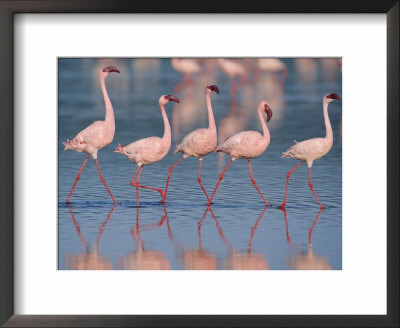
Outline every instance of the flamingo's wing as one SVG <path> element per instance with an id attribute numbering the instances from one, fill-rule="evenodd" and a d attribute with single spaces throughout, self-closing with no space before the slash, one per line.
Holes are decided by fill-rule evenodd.
<path id="1" fill-rule="evenodd" d="M 208 140 L 207 138 L 208 136 L 208 129 L 204 128 L 200 128 L 193 131 L 186 135 L 175 151 L 175 153 L 180 151 L 186 153 L 193 153 L 197 151 L 195 150 L 200 148 L 204 145 L 202 144 L 207 144 Z"/>
<path id="2" fill-rule="evenodd" d="M 96 149 L 100 149 L 108 145 L 112 142 L 114 135 L 115 129 L 113 126 L 109 126 L 103 121 L 96 121 L 90 125 L 86 128 L 80 132 L 70 141 L 64 142 L 65 150 L 70 149 L 80 152 L 84 151 L 88 151 L 92 152 L 96 150 Z"/>
<path id="3" fill-rule="evenodd" d="M 160 152 L 162 147 L 161 144 L 161 139 L 157 137 L 149 137 L 147 138 L 141 139 L 134 142 L 124 147 L 125 148 L 125 152 L 129 155 L 135 155 L 147 153 L 151 152 L 152 153 L 158 153 Z"/>
<path id="4" fill-rule="evenodd" d="M 108 139 L 109 132 L 105 123 L 106 122 L 100 121 L 96 121 L 94 122 L 79 133 L 76 136 L 73 140 L 75 140 L 75 139 L 81 143 L 92 144 L 96 144 L 98 141 Z"/>
<path id="5" fill-rule="evenodd" d="M 255 131 L 243 131 L 232 136 L 227 139 L 219 148 L 223 151 L 228 151 L 235 150 L 235 152 L 245 152 L 247 149 L 255 147 L 262 141 L 262 136 L 259 132 Z"/>
<path id="6" fill-rule="evenodd" d="M 324 138 L 314 138 L 310 139 L 300 142 L 298 142 L 293 145 L 285 152 L 284 152 L 282 157 L 289 158 L 294 158 L 302 160 L 307 159 L 305 158 L 314 154 L 320 154 L 325 153 L 326 146 Z"/>

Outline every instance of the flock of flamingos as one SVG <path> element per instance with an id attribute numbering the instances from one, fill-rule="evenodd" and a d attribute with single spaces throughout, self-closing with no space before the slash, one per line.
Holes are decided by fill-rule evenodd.
<path id="1" fill-rule="evenodd" d="M 267 122 L 271 119 L 273 112 L 266 101 L 261 101 L 256 108 L 262 128 L 262 134 L 257 131 L 242 131 L 228 138 L 221 144 L 217 146 L 217 131 L 211 101 L 211 93 L 219 94 L 219 88 L 215 85 L 209 85 L 204 88 L 207 107 L 209 128 L 199 128 L 186 135 L 173 153 L 183 153 L 182 157 L 173 165 L 169 168 L 166 184 L 164 189 L 141 185 L 140 180 L 144 165 L 152 164 L 162 160 L 168 153 L 171 147 L 171 127 L 165 111 L 165 105 L 172 101 L 179 103 L 178 98 L 173 95 L 163 95 L 158 99 L 164 124 L 164 134 L 162 138 L 154 136 L 137 140 L 126 146 L 119 144 L 115 151 L 124 155 L 133 162 L 138 164 L 130 183 L 137 191 L 137 202 L 139 203 L 138 188 L 150 189 L 161 193 L 161 203 L 166 203 L 168 188 L 173 169 L 187 157 L 198 157 L 199 162 L 197 179 L 207 199 L 207 206 L 211 205 L 218 188 L 227 170 L 235 160 L 242 158 L 247 160 L 252 183 L 267 206 L 270 205 L 257 185 L 252 172 L 251 160 L 263 154 L 270 142 L 270 134 L 262 112 L 266 113 Z M 121 73 L 115 66 L 108 66 L 101 70 L 99 74 L 100 85 L 104 98 L 106 112 L 104 121 L 96 121 L 80 132 L 71 140 L 64 142 L 65 150 L 72 150 L 87 153 L 86 157 L 77 175 L 66 202 L 69 203 L 80 176 L 90 156 L 94 159 L 101 180 L 115 204 L 117 203 L 101 172 L 97 156 L 98 151 L 110 144 L 113 140 L 115 132 L 115 124 L 114 111 L 106 89 L 105 80 L 110 73 Z M 287 173 L 284 201 L 278 207 L 285 208 L 287 200 L 287 193 L 290 175 L 306 161 L 308 166 L 308 184 L 322 210 L 323 206 L 316 193 L 311 182 L 311 168 L 314 160 L 321 158 L 329 152 L 333 143 L 333 135 L 328 113 L 328 104 L 334 100 L 340 100 L 339 94 L 334 93 L 323 96 L 323 112 L 326 130 L 326 136 L 297 142 L 284 152 L 282 157 L 301 160 L 294 168 Z M 206 192 L 201 179 L 201 167 L 203 158 L 214 151 L 227 153 L 232 159 L 221 173 L 211 196 Z M 186 74 L 187 80 L 182 81 L 189 84 L 191 73 L 195 73 L 198 68 L 196 62 L 190 59 L 172 59 L 172 65 L 176 70 Z M 240 73 L 241 67 L 236 62 L 226 59 L 219 59 L 220 67 L 231 77 L 232 93 L 237 89 L 234 77 L 238 75 L 244 77 Z M 284 81 L 286 71 L 282 70 L 280 84 Z M 277 65 L 271 59 L 264 64 Z"/>

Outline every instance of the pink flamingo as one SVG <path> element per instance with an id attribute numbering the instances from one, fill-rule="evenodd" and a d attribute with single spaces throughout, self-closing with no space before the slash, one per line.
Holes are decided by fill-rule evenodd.
<path id="1" fill-rule="evenodd" d="M 175 58 L 171 59 L 171 65 L 175 70 L 184 75 L 184 77 L 183 81 L 175 86 L 175 92 L 179 92 L 182 85 L 186 83 L 188 84 L 192 84 L 193 82 L 192 75 L 200 72 L 201 71 L 201 67 L 196 60 L 187 58 L 183 59 L 182 59 Z"/>
<path id="2" fill-rule="evenodd" d="M 280 59 L 274 58 L 261 58 L 257 60 L 257 62 L 258 68 L 263 71 L 265 71 L 273 74 L 273 82 L 277 81 L 277 73 L 281 73 L 279 84 L 280 87 L 283 88 L 285 80 L 286 80 L 288 73 L 286 66 Z"/>
<path id="3" fill-rule="evenodd" d="M 203 157 L 214 151 L 217 143 L 217 132 L 211 104 L 211 99 L 210 95 L 213 91 L 219 94 L 219 88 L 215 85 L 210 85 L 205 88 L 206 99 L 208 111 L 209 127 L 207 128 L 199 128 L 186 135 L 180 144 L 175 148 L 174 154 L 179 152 L 183 153 L 182 158 L 178 160 L 175 164 L 170 167 L 163 198 L 162 203 L 166 200 L 169 182 L 172 171 L 182 160 L 188 157 L 199 157 L 198 182 L 207 198 L 209 200 L 208 195 L 202 183 L 200 175 L 201 173 L 201 166 Z"/>
<path id="4" fill-rule="evenodd" d="M 246 158 L 248 161 L 249 170 L 252 183 L 255 187 L 267 206 L 269 206 L 267 201 L 259 189 L 254 179 L 251 166 L 251 159 L 259 156 L 264 153 L 270 142 L 270 133 L 263 117 L 262 111 L 264 110 L 267 115 L 267 122 L 272 118 L 272 112 L 266 101 L 261 101 L 258 106 L 258 114 L 263 130 L 263 136 L 257 131 L 243 131 L 230 137 L 221 145 L 217 147 L 216 151 L 226 153 L 231 156 L 231 160 L 221 174 L 211 197 L 207 205 L 209 206 L 212 202 L 212 200 L 225 173 L 231 164 L 236 160 L 240 158 Z"/>
<path id="5" fill-rule="evenodd" d="M 308 165 L 309 175 L 308 184 L 321 208 L 323 207 L 315 191 L 311 182 L 311 168 L 314 160 L 319 159 L 327 154 L 331 148 L 333 143 L 333 134 L 331 125 L 328 114 L 328 104 L 334 100 L 340 100 L 340 97 L 335 93 L 324 96 L 323 101 L 323 109 L 326 131 L 326 138 L 315 138 L 296 143 L 290 147 L 287 151 L 283 153 L 283 158 L 294 158 L 301 161 L 291 170 L 287 174 L 285 194 L 283 203 L 278 207 L 285 208 L 286 204 L 288 187 L 289 179 L 292 172 L 302 165 L 306 161 Z"/>
<path id="6" fill-rule="evenodd" d="M 236 105 L 236 95 L 239 88 L 247 83 L 247 71 L 242 64 L 241 64 L 237 61 L 232 60 L 228 59 L 220 58 L 218 60 L 220 67 L 225 74 L 227 74 L 230 80 L 231 86 L 232 105 Z M 238 86 L 234 77 L 239 76 L 241 80 L 241 82 Z"/>
<path id="7" fill-rule="evenodd" d="M 103 121 L 96 121 L 76 135 L 73 139 L 63 143 L 65 147 L 64 150 L 70 149 L 79 152 L 85 152 L 87 155 L 77 175 L 74 183 L 66 202 L 69 203 L 69 201 L 82 172 L 90 156 L 94 159 L 97 167 L 100 179 L 106 188 L 112 199 L 115 205 L 117 203 L 113 195 L 107 185 L 106 182 L 101 173 L 97 158 L 97 152 L 111 143 L 114 137 L 115 131 L 115 124 L 114 113 L 112 105 L 106 90 L 105 79 L 112 72 L 121 73 L 115 66 L 109 66 L 100 71 L 99 77 L 101 88 L 104 98 L 106 111 L 105 120 Z"/>
<path id="8" fill-rule="evenodd" d="M 132 161 L 138 164 L 130 184 L 137 187 L 135 189 L 142 188 L 153 190 L 160 192 L 161 196 L 164 197 L 163 191 L 161 189 L 140 185 L 140 178 L 144 165 L 147 165 L 155 163 L 161 160 L 166 156 L 170 149 L 171 143 L 171 130 L 167 115 L 166 114 L 164 105 L 172 101 L 179 103 L 179 99 L 172 95 L 162 95 L 159 99 L 159 103 L 164 123 L 164 134 L 162 138 L 156 137 L 155 136 L 141 139 L 134 142 L 126 146 L 121 145 L 119 144 L 115 151 L 124 155 Z M 134 181 L 140 167 L 140 170 L 135 184 Z"/>

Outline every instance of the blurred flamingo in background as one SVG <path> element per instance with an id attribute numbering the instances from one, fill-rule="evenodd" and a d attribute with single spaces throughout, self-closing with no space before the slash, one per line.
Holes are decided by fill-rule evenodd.
<path id="1" fill-rule="evenodd" d="M 231 164 L 236 160 L 240 158 L 246 158 L 248 161 L 249 170 L 252 183 L 255 187 L 267 206 L 269 206 L 267 201 L 259 189 L 254 179 L 251 166 L 251 159 L 260 156 L 267 148 L 270 142 L 270 134 L 262 114 L 263 109 L 266 113 L 268 122 L 272 116 L 272 112 L 266 101 L 261 101 L 258 106 L 258 114 L 263 130 L 263 136 L 257 131 L 243 131 L 234 135 L 229 138 L 221 145 L 217 147 L 216 151 L 226 153 L 231 156 L 231 160 L 220 175 L 213 193 L 207 205 L 211 204 L 219 185 L 222 180 L 225 173 Z"/>
<path id="2" fill-rule="evenodd" d="M 232 106 L 236 105 L 236 101 L 237 91 L 244 85 L 248 82 L 247 75 L 247 71 L 243 65 L 239 62 L 234 60 L 229 59 L 219 58 L 218 62 L 223 72 L 228 76 L 230 80 L 231 86 Z M 240 77 L 241 82 L 238 86 L 235 80 L 236 76 Z"/>
<path id="3" fill-rule="evenodd" d="M 201 67 L 196 60 L 187 58 L 183 59 L 182 59 L 175 58 L 171 59 L 171 66 L 178 72 L 182 74 L 183 74 L 183 79 L 180 83 L 176 85 L 174 91 L 176 92 L 180 92 L 182 85 L 187 84 L 193 84 L 193 80 L 192 75 L 201 72 Z"/>
<path id="4" fill-rule="evenodd" d="M 296 143 L 290 147 L 287 151 L 283 153 L 283 158 L 294 158 L 301 161 L 291 170 L 287 174 L 285 194 L 283 203 L 279 207 L 283 209 L 286 205 L 288 186 L 290 175 L 306 161 L 308 165 L 309 175 L 308 184 L 321 208 L 323 207 L 315 191 L 311 182 L 311 168 L 314 160 L 319 159 L 327 154 L 331 149 L 333 142 L 333 134 L 331 125 L 328 114 L 328 104 L 334 100 L 340 100 L 340 97 L 335 93 L 324 96 L 323 101 L 323 112 L 326 130 L 326 138 L 315 138 Z"/>
<path id="5" fill-rule="evenodd" d="M 169 182 L 173 169 L 184 159 L 188 157 L 199 157 L 198 182 L 207 198 L 209 200 L 208 195 L 202 183 L 200 175 L 201 173 L 201 166 L 203 157 L 214 151 L 217 143 L 217 133 L 211 102 L 211 98 L 210 96 L 213 91 L 219 94 L 219 88 L 215 85 L 210 85 L 205 88 L 206 99 L 208 112 L 209 126 L 208 128 L 199 128 L 186 135 L 180 144 L 176 148 L 174 152 L 175 154 L 179 152 L 183 153 L 182 158 L 169 168 L 168 176 L 162 202 L 165 203 L 166 200 Z"/>
<path id="6" fill-rule="evenodd" d="M 115 131 L 115 121 L 113 108 L 106 90 L 105 79 L 112 72 L 121 73 L 115 66 L 108 66 L 100 71 L 99 76 L 100 83 L 105 103 L 106 114 L 104 121 L 96 121 L 76 135 L 73 139 L 63 143 L 65 147 L 64 150 L 70 149 L 79 152 L 85 152 L 87 155 L 77 175 L 74 183 L 66 202 L 69 203 L 70 199 L 82 172 L 90 156 L 94 159 L 97 167 L 100 179 L 106 188 L 114 203 L 117 204 L 116 200 L 108 187 L 105 180 L 102 175 L 98 162 L 97 157 L 98 150 L 102 149 L 111 143 L 114 137 Z"/>
<path id="7" fill-rule="evenodd" d="M 164 197 L 163 191 L 161 189 L 140 185 L 140 178 L 144 165 L 147 165 L 155 163 L 161 160 L 166 156 L 170 149 L 171 143 L 171 128 L 165 110 L 165 105 L 171 101 L 179 103 L 179 99 L 172 95 L 162 95 L 159 99 L 159 103 L 164 123 L 164 134 L 162 138 L 156 137 L 150 137 L 138 140 L 126 146 L 121 145 L 119 144 L 115 151 L 124 155 L 132 161 L 137 163 L 137 167 L 130 183 L 132 186 L 136 186 L 136 189 L 143 188 L 153 190 L 160 192 L 161 196 Z M 136 183 L 134 181 L 139 168 L 140 168 Z"/>
<path id="8" fill-rule="evenodd" d="M 274 58 L 261 58 L 257 60 L 257 65 L 260 70 L 266 72 L 273 74 L 273 81 L 277 83 L 277 76 L 279 72 L 280 74 L 279 86 L 283 88 L 284 83 L 287 77 L 288 73 L 286 66 L 280 59 Z"/>

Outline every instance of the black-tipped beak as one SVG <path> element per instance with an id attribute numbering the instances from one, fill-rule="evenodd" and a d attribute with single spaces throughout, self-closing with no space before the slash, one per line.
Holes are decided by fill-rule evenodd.
<path id="1" fill-rule="evenodd" d="M 178 103 L 180 103 L 179 99 L 176 97 L 172 95 L 166 95 L 165 98 L 170 101 L 174 101 Z"/>
<path id="2" fill-rule="evenodd" d="M 340 98 L 338 94 L 334 93 L 330 94 L 329 93 L 326 97 L 330 99 L 339 100 L 340 100 Z"/>
<path id="3" fill-rule="evenodd" d="M 266 112 L 267 116 L 267 121 L 268 123 L 271 118 L 272 116 L 272 111 L 268 105 L 266 103 L 265 106 L 264 111 Z"/>
<path id="4" fill-rule="evenodd" d="M 105 68 L 104 67 L 103 72 L 107 72 L 109 73 L 113 72 L 120 73 L 120 71 L 114 66 L 109 66 Z"/>
<path id="5" fill-rule="evenodd" d="M 217 92 L 215 93 L 219 94 L 219 89 L 217 85 L 210 85 L 208 86 L 207 87 L 207 88 L 214 92 Z"/>

